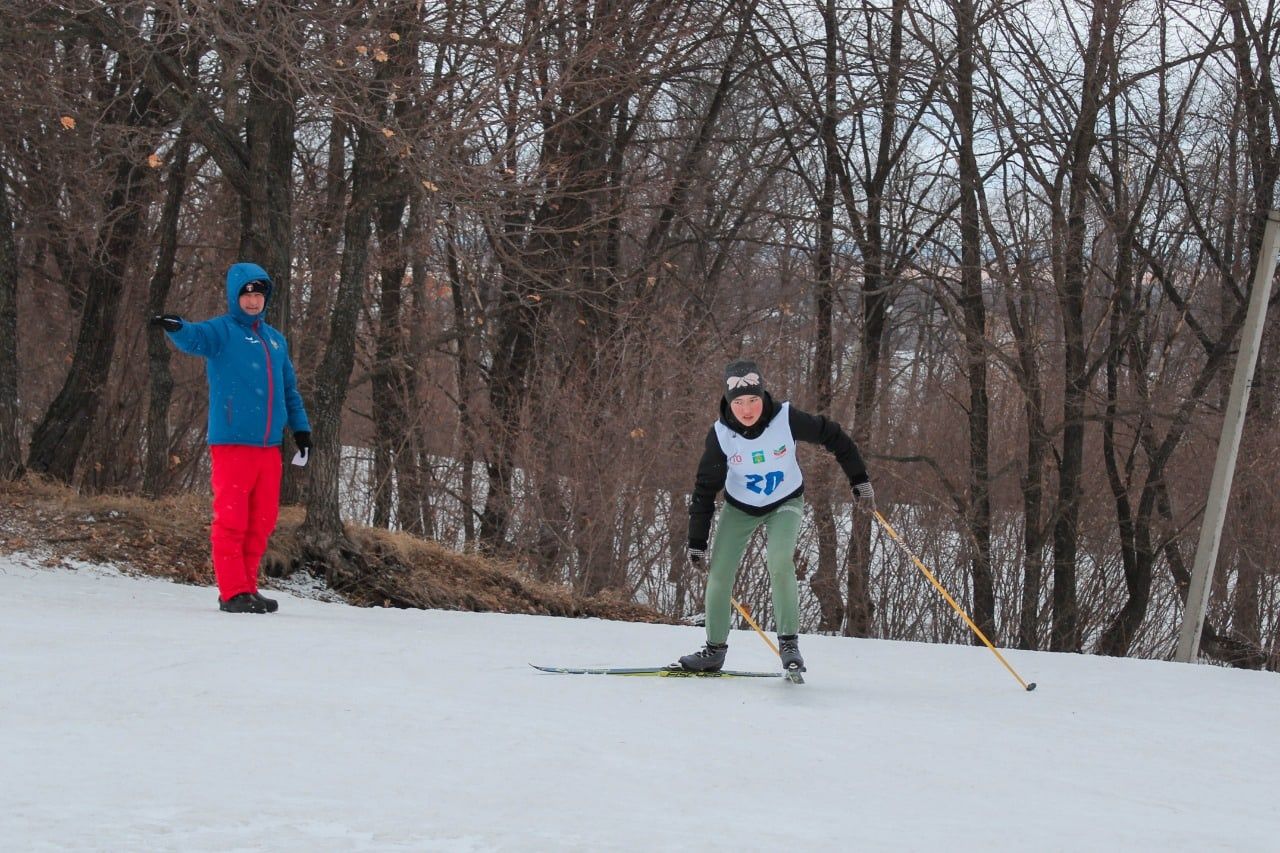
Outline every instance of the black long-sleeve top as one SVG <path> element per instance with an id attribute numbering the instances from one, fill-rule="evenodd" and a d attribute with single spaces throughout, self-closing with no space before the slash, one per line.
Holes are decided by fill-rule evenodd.
<path id="1" fill-rule="evenodd" d="M 689 509 L 690 513 L 688 543 L 691 548 L 707 548 L 717 493 L 724 489 L 728 470 L 728 460 L 721 447 L 713 424 L 706 437 L 704 451 L 699 463 Z M 789 425 L 793 438 L 797 441 L 820 444 L 833 454 L 847 477 L 851 487 L 869 480 L 865 465 L 856 445 L 838 423 L 822 415 L 813 415 L 802 411 L 793 405 L 789 405 Z M 763 432 L 782 408 L 765 392 L 763 416 L 749 428 L 737 421 L 727 404 L 722 399 L 720 422 L 747 438 L 755 438 Z M 749 506 L 735 500 L 726 492 L 726 502 L 753 516 L 765 515 L 787 500 L 803 494 L 803 483 L 797 490 L 766 506 Z"/>

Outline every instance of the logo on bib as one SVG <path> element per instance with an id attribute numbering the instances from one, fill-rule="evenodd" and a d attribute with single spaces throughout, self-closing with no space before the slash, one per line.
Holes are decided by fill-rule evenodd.
<path id="1" fill-rule="evenodd" d="M 787 447 L 784 445 L 775 449 L 772 453 L 774 458 L 778 458 L 786 455 L 787 451 Z"/>
<path id="2" fill-rule="evenodd" d="M 766 461 L 765 452 L 758 450 L 752 452 L 752 462 L 755 464 L 761 464 Z"/>
<path id="3" fill-rule="evenodd" d="M 728 462 L 731 465 L 739 465 L 743 464 L 744 460 L 741 454 L 736 454 L 736 452 L 733 456 L 729 457 Z"/>

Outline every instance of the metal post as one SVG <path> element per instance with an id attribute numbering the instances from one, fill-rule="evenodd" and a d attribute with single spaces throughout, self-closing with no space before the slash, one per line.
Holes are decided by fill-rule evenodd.
<path id="1" fill-rule="evenodd" d="M 1280 249 L 1280 211 L 1270 210 L 1264 233 L 1246 319 L 1242 332 L 1238 356 L 1207 501 L 1190 585 L 1186 601 L 1175 661 L 1191 662 L 1197 658 L 1211 586 L 1212 576 L 1218 553 L 1246 411 L 1276 265 L 1277 253 Z"/>

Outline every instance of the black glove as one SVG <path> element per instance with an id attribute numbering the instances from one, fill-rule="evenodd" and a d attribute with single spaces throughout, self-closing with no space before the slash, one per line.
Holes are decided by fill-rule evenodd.
<path id="1" fill-rule="evenodd" d="M 873 509 L 875 505 L 875 499 L 874 490 L 869 480 L 852 486 L 855 501 L 864 502 Z"/>
<path id="2" fill-rule="evenodd" d="M 165 314 L 152 316 L 149 322 L 151 326 L 162 328 L 166 331 L 171 332 L 179 331 L 183 325 L 183 321 L 179 316 L 172 314 Z"/>
<path id="3" fill-rule="evenodd" d="M 687 549 L 687 555 L 690 563 L 695 567 L 700 568 L 705 560 L 707 552 L 705 547 L 697 547 L 691 544 Z"/>
<path id="4" fill-rule="evenodd" d="M 297 449 L 307 456 L 309 456 L 309 452 L 312 447 L 311 436 L 310 431 L 295 431 L 293 434 L 293 439 Z"/>

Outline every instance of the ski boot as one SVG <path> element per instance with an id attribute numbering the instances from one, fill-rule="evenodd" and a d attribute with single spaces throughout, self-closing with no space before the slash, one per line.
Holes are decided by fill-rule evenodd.
<path id="1" fill-rule="evenodd" d="M 724 664 L 727 651 L 727 643 L 718 644 L 707 642 L 703 649 L 691 654 L 680 657 L 678 661 L 679 667 L 686 670 L 700 672 L 717 672 L 721 670 Z"/>
<path id="2" fill-rule="evenodd" d="M 265 607 L 265 612 L 270 613 L 276 612 L 280 607 L 277 600 L 264 597 L 257 591 L 251 593 L 252 597 L 258 601 L 261 605 Z"/>
<path id="3" fill-rule="evenodd" d="M 789 678 L 798 683 L 803 682 L 799 674 L 806 671 L 803 659 L 799 651 L 797 635 L 778 636 L 779 651 L 783 668 Z"/>

